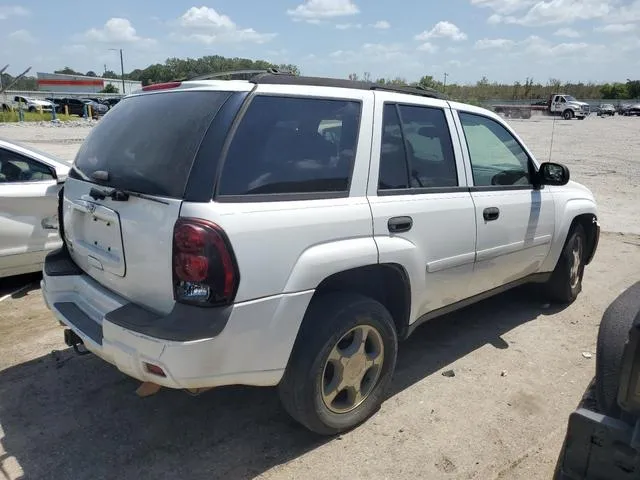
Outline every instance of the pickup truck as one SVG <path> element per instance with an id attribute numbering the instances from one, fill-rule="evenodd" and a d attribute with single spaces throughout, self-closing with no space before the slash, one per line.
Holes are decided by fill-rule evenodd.
<path id="1" fill-rule="evenodd" d="M 600 230 L 595 200 L 588 188 L 570 180 L 569 168 L 557 163 L 539 162 L 513 129 L 493 112 L 448 100 L 422 89 L 343 80 L 265 73 L 248 80 L 199 80 L 150 85 L 120 101 L 93 129 L 81 147 L 64 187 L 59 208 L 64 247 L 46 258 L 42 288 L 46 304 L 65 327 L 67 345 L 91 351 L 129 375 L 146 383 L 195 392 L 224 385 L 278 386 L 282 403 L 290 415 L 315 433 L 334 434 L 357 426 L 378 410 L 395 369 L 398 344 L 422 323 L 524 283 L 540 283 L 547 299 L 569 305 L 580 295 L 584 271 L 596 252 Z"/>
<path id="2" fill-rule="evenodd" d="M 567 121 L 576 118 L 583 121 L 590 113 L 590 104 L 576 100 L 573 96 L 565 94 L 551 94 L 547 101 L 537 102 L 533 104 L 516 104 L 508 105 L 504 104 L 494 105 L 493 108 L 494 112 L 513 118 L 530 118 L 533 112 L 538 112 L 545 115 L 560 116 Z"/>

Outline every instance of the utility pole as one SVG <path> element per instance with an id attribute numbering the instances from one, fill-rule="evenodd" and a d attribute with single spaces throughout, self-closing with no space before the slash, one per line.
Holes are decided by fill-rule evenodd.
<path id="1" fill-rule="evenodd" d="M 448 75 L 449 76 L 445 71 L 444 76 L 443 93 L 446 93 L 447 79 Z"/>
<path id="2" fill-rule="evenodd" d="M 123 55 L 123 49 L 119 49 L 111 48 L 109 50 L 115 51 L 118 52 L 118 50 L 120 55 L 121 71 L 122 89 L 122 93 L 124 96 L 125 92 L 125 80 L 124 76 Z"/>
<path id="3" fill-rule="evenodd" d="M 123 62 L 123 50 L 121 49 L 119 50 L 120 54 L 121 71 L 122 85 L 122 94 L 124 95 L 126 94 L 125 89 L 124 69 Z"/>

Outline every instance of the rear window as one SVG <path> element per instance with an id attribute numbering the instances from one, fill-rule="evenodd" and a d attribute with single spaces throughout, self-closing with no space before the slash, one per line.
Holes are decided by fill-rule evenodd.
<path id="1" fill-rule="evenodd" d="M 109 181 L 99 183 L 147 194 L 179 198 L 183 196 L 190 171 L 200 144 L 215 115 L 232 93 L 226 92 L 210 92 L 176 92 L 135 96 L 122 100 L 104 116 L 86 139 L 77 154 L 74 168 L 88 178 L 94 171 L 106 171 L 109 175 Z"/>
<path id="2" fill-rule="evenodd" d="M 356 150 L 362 104 L 357 101 L 294 97 L 256 96 L 251 103 L 238 128 L 229 147 L 218 186 L 218 195 L 225 196 L 279 194 L 298 194 L 340 192 L 348 192 Z"/>

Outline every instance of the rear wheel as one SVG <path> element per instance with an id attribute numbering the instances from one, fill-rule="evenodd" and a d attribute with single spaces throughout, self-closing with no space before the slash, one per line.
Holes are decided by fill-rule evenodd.
<path id="1" fill-rule="evenodd" d="M 330 293 L 314 298 L 308 310 L 284 376 L 279 386 L 280 397 L 284 407 L 293 418 L 313 432 L 325 435 L 332 435 L 353 428 L 367 419 L 379 408 L 394 371 L 397 352 L 397 335 L 392 317 L 383 305 L 372 299 L 357 294 L 345 293 Z"/>
<path id="2" fill-rule="evenodd" d="M 569 304 L 575 300 L 582 289 L 582 281 L 584 270 L 584 262 L 586 246 L 586 235 L 583 227 L 577 222 L 571 229 L 557 264 L 549 280 L 546 285 L 546 289 L 548 297 L 555 302 Z"/>

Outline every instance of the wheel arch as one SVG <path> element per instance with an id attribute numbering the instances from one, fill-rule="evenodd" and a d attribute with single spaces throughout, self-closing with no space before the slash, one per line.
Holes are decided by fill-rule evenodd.
<path id="1" fill-rule="evenodd" d="M 553 271 L 555 268 L 568 237 L 572 231 L 576 224 L 580 224 L 583 228 L 587 237 L 587 247 L 585 253 L 585 265 L 588 265 L 592 260 L 598 245 L 600 231 L 595 206 L 592 201 L 580 199 L 566 202 L 564 209 L 557 211 L 558 218 L 566 219 L 556 226 L 556 232 L 554 241 L 551 249 L 540 270 L 541 271 Z"/>
<path id="2" fill-rule="evenodd" d="M 332 292 L 348 292 L 361 294 L 377 301 L 387 308 L 393 319 L 399 339 L 405 338 L 408 334 L 409 320 L 411 308 L 411 288 L 409 275 L 402 265 L 394 263 L 375 263 L 345 270 L 329 275 L 320 282 L 311 300 L 310 305 L 323 295 Z"/>

